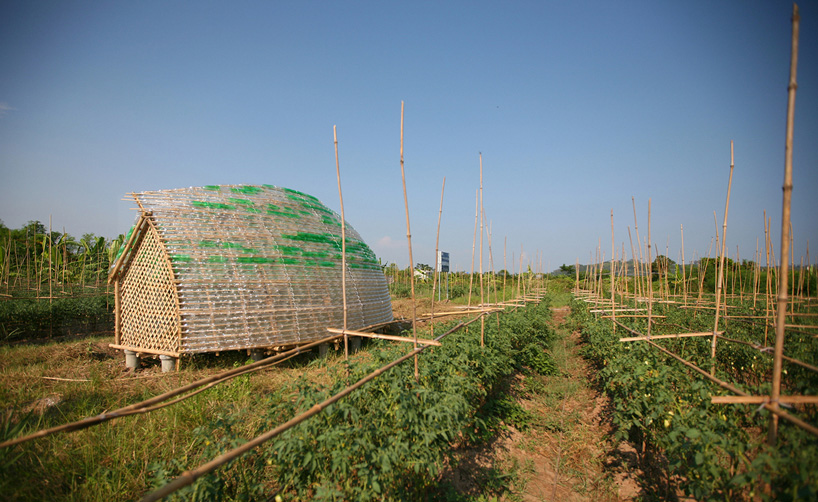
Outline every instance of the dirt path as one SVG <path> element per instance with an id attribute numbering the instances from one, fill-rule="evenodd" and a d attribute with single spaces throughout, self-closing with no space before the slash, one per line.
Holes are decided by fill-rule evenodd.
<path id="1" fill-rule="evenodd" d="M 611 430 L 604 418 L 609 402 L 606 396 L 597 392 L 591 385 L 591 369 L 579 354 L 580 334 L 566 332 L 564 324 L 569 311 L 568 307 L 553 308 L 553 325 L 561 338 L 556 343 L 552 354 L 561 371 L 561 375 L 548 377 L 530 376 L 521 381 L 520 403 L 533 416 L 532 425 L 523 431 L 512 430 L 495 445 L 506 453 L 503 464 L 521 466 L 514 495 L 507 498 L 529 501 L 582 501 L 586 500 L 607 501 L 631 500 L 639 495 L 639 485 L 618 459 L 624 454 L 611 443 Z"/>

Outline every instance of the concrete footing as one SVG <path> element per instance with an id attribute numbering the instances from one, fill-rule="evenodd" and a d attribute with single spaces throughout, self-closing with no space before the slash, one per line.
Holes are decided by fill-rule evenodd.
<path id="1" fill-rule="evenodd" d="M 176 358 L 170 356 L 164 355 L 160 355 L 160 357 L 162 372 L 170 372 L 175 371 L 176 367 Z"/>
<path id="2" fill-rule="evenodd" d="M 323 343 L 318 346 L 318 349 L 319 357 L 326 357 L 329 351 L 329 344 L 327 343 Z"/>
<path id="3" fill-rule="evenodd" d="M 266 356 L 263 349 L 252 349 L 250 353 L 250 355 L 253 361 L 259 361 L 266 358 Z"/>
<path id="4" fill-rule="evenodd" d="M 128 350 L 124 350 L 125 356 L 125 360 L 126 368 L 131 369 L 137 369 L 139 366 L 139 358 L 136 352 Z"/>
<path id="5" fill-rule="evenodd" d="M 361 337 L 350 337 L 348 341 L 349 345 L 349 348 L 351 352 L 356 352 L 360 350 L 361 344 Z"/>

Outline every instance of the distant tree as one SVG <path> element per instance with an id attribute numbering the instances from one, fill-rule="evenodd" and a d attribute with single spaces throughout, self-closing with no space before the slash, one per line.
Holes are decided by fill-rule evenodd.
<path id="1" fill-rule="evenodd" d="M 417 263 L 415 268 L 418 270 L 423 271 L 432 271 L 432 267 L 426 264 L 421 263 Z"/>
<path id="2" fill-rule="evenodd" d="M 566 275 L 573 276 L 576 274 L 576 269 L 575 265 L 569 265 L 564 264 L 560 265 L 559 270 Z"/>

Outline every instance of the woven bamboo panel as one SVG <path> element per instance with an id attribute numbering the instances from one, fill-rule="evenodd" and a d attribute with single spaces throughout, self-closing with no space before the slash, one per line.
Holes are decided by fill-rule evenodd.
<path id="1" fill-rule="evenodd" d="M 120 287 L 121 301 L 121 341 L 123 345 L 147 349 L 175 352 L 179 347 L 178 312 L 175 300 L 175 290 L 165 256 L 155 231 L 149 226 L 134 255 L 124 276 Z"/>
<path id="2" fill-rule="evenodd" d="M 134 195 L 145 213 L 149 212 L 162 245 L 145 251 L 150 254 L 166 249 L 172 264 L 178 298 L 181 331 L 175 343 L 179 352 L 203 352 L 305 343 L 326 337 L 326 327 L 343 327 L 341 239 L 340 217 L 317 199 L 304 193 L 268 185 L 214 186 L 140 193 Z M 384 276 L 375 256 L 356 231 L 346 223 L 348 327 L 352 329 L 392 320 L 391 304 Z M 126 264 L 118 276 L 128 278 L 147 243 L 143 240 L 130 266 Z M 172 337 L 175 333 L 164 324 L 154 338 Z M 165 295 L 143 301 L 169 301 Z M 123 336 L 125 312 L 128 308 L 123 301 Z"/>

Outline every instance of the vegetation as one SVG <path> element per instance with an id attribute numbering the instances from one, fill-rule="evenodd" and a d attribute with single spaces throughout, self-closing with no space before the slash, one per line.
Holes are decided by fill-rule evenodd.
<path id="1" fill-rule="evenodd" d="M 643 342 L 620 343 L 621 330 L 616 334 L 610 321 L 596 318 L 578 301 L 572 305 L 572 320 L 586 342 L 585 354 L 597 367 L 598 382 L 614 403 L 612 418 L 618 437 L 634 443 L 643 462 L 663 465 L 666 476 L 663 483 L 646 488 L 655 498 L 664 499 L 677 488 L 697 500 L 733 500 L 752 499 L 805 500 L 818 498 L 818 439 L 792 424 L 781 421 L 778 445 L 767 447 L 765 440 L 770 414 L 756 405 L 712 404 L 709 397 L 725 393 L 723 389 L 682 366 L 675 360 Z M 718 347 L 716 376 L 733 383 L 752 395 L 769 394 L 772 357 L 749 346 L 722 341 Z M 652 333 L 712 330 L 713 316 L 659 304 L 654 307 L 654 314 L 667 316 Z M 710 337 L 661 340 L 661 345 L 703 368 L 708 368 L 710 359 Z M 788 365 L 785 386 L 787 394 L 814 394 L 818 388 L 818 375 L 798 366 Z M 786 351 L 789 356 L 813 364 L 818 350 L 818 340 L 808 335 L 791 336 Z M 764 326 L 731 321 L 727 330 L 730 337 L 755 343 L 764 337 Z M 814 405 L 798 406 L 797 414 L 809 423 L 818 423 L 818 414 Z M 646 332 L 646 321 L 630 321 L 637 331 Z"/>
<path id="2" fill-rule="evenodd" d="M 505 381 L 516 372 L 533 374 L 554 372 L 553 362 L 546 351 L 554 336 L 546 322 L 550 314 L 547 303 L 499 316 L 499 322 L 486 322 L 486 347 L 479 347 L 479 327 L 451 334 L 442 346 L 420 354 L 421 381 L 415 382 L 411 363 L 396 367 L 329 409 L 180 493 L 178 498 L 200 500 L 263 500 L 276 491 L 287 498 L 357 499 L 455 496 L 440 474 L 453 466 L 452 449 L 485 441 L 508 423 L 525 424 L 527 413 L 505 395 Z M 165 409 L 69 434 L 51 436 L 0 452 L 0 491 L 15 499 L 127 500 L 279 423 L 347 385 L 346 367 L 338 357 L 323 359 L 301 356 L 271 371 L 240 377 Z M 94 339 L 43 346 L 22 345 L 0 348 L 5 370 L 0 402 L 6 411 L 1 429 L 7 437 L 73 420 L 138 401 L 229 366 L 246 363 L 241 353 L 199 356 L 185 363 L 182 371 L 164 376 L 154 371 L 123 374 L 119 356 L 106 347 L 107 340 Z M 392 342 L 372 342 L 351 361 L 349 380 L 354 380 L 406 352 L 406 347 Z M 489 495 L 503 493 L 511 482 L 487 472 L 480 490 Z"/>

